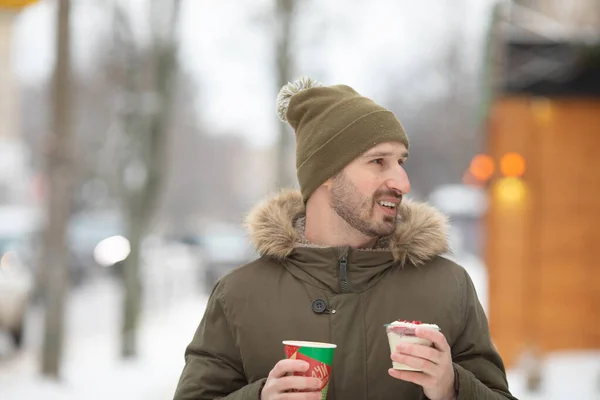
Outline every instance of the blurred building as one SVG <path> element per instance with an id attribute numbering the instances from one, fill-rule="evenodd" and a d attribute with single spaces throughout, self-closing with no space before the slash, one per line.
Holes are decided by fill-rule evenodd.
<path id="1" fill-rule="evenodd" d="M 600 254 L 600 159 L 596 154 L 600 146 L 600 5 L 598 1 L 517 1 L 497 7 L 490 33 L 487 73 L 489 96 L 486 140 L 488 153 L 495 163 L 495 172 L 489 183 L 490 206 L 486 222 L 486 262 L 489 274 L 490 322 L 494 341 L 510 368 L 526 352 L 545 354 L 558 351 L 600 349 L 600 331 L 596 323 L 600 306 L 600 270 L 596 267 Z"/>
<path id="2" fill-rule="evenodd" d="M 30 168 L 30 155 L 25 143 L 19 134 L 19 100 L 16 80 L 13 69 L 12 58 L 12 50 L 13 30 L 18 13 L 22 7 L 34 2 L 30 0 L 10 1 L 0 1 L 0 203 L 22 203 L 31 197 L 32 174 Z"/>

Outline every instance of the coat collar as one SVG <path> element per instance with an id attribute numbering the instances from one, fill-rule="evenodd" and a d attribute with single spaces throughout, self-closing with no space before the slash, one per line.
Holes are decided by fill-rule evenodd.
<path id="1" fill-rule="evenodd" d="M 403 265 L 408 263 L 418 266 L 424 264 L 428 261 L 449 251 L 447 232 L 448 228 L 447 218 L 441 213 L 428 204 L 404 200 L 398 210 L 398 223 L 395 232 L 389 236 L 380 238 L 375 249 L 366 251 L 387 251 L 392 253 L 394 261 Z M 303 230 L 298 227 L 305 216 L 305 207 L 300 192 L 296 191 L 285 190 L 264 200 L 252 209 L 246 219 L 246 226 L 256 250 L 262 255 L 280 259 L 284 259 L 290 255 L 295 248 L 310 246 L 304 237 Z"/>

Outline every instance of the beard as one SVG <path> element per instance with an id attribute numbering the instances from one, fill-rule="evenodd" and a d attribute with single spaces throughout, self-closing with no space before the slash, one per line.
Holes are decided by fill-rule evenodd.
<path id="1" fill-rule="evenodd" d="M 371 197 L 361 194 L 357 187 L 351 182 L 342 171 L 332 179 L 331 194 L 331 205 L 335 212 L 353 228 L 365 236 L 372 238 L 377 238 L 390 235 L 395 231 L 397 217 L 384 215 L 382 219 L 376 216 L 376 200 L 385 197 L 391 197 L 402 198 L 397 192 L 389 190 L 378 190 Z"/>

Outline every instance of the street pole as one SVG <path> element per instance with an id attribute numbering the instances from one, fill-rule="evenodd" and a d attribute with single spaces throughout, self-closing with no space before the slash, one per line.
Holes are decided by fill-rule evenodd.
<path id="1" fill-rule="evenodd" d="M 58 380 L 60 373 L 60 367 L 63 349 L 65 299 L 68 286 L 66 233 L 71 207 L 73 186 L 70 117 L 70 31 L 69 27 L 70 7 L 70 0 L 58 0 L 58 12 L 56 38 L 57 54 L 53 81 L 52 104 L 53 109 L 52 130 L 48 135 L 47 160 L 48 193 L 47 202 L 47 224 L 44 234 L 43 261 L 45 290 L 45 318 L 42 357 L 42 374 Z"/>
<path id="2" fill-rule="evenodd" d="M 276 21 L 277 27 L 276 60 L 277 82 L 277 90 L 284 86 L 291 78 L 293 63 L 292 55 L 290 52 L 291 45 L 295 5 L 295 0 L 276 0 Z M 294 134 L 286 123 L 278 123 L 278 134 L 276 170 L 276 189 L 294 187 L 294 181 L 292 171 L 294 157 L 292 151 L 295 140 Z"/>

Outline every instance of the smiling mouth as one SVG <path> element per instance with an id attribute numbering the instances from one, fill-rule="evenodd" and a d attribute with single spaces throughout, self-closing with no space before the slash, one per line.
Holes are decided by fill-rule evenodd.
<path id="1" fill-rule="evenodd" d="M 377 203 L 382 206 L 386 208 L 391 210 L 395 210 L 397 208 L 397 204 L 392 202 L 384 201 L 378 201 Z"/>

